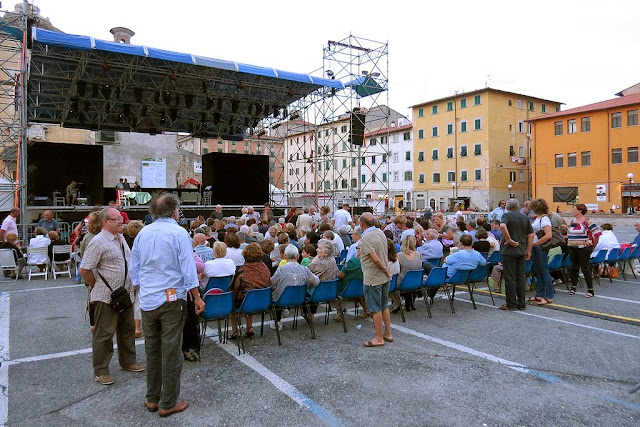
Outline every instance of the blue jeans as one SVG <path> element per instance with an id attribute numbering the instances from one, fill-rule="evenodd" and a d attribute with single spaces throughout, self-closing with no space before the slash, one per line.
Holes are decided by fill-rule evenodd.
<path id="1" fill-rule="evenodd" d="M 533 263 L 532 268 L 536 281 L 536 289 L 537 287 L 536 297 L 548 299 L 553 299 L 555 295 L 553 283 L 548 268 L 548 251 L 544 250 L 538 246 L 534 246 L 532 249 L 532 257 Z"/>

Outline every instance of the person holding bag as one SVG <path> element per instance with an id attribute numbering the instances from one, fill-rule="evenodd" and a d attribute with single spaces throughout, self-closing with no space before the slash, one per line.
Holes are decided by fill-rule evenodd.
<path id="1" fill-rule="evenodd" d="M 85 282 L 91 289 L 90 300 L 93 305 L 95 328 L 92 341 L 94 375 L 97 383 L 104 385 L 114 384 L 114 380 L 109 371 L 109 364 L 113 354 L 113 335 L 117 337 L 119 363 L 124 371 L 141 372 L 146 368 L 136 362 L 135 329 L 133 312 L 131 279 L 128 273 L 130 258 L 130 250 L 121 233 L 122 229 L 123 219 L 118 210 L 111 208 L 105 208 L 98 215 L 103 228 L 91 241 L 83 255 L 80 273 Z"/>
<path id="2" fill-rule="evenodd" d="M 534 238 L 532 250 L 533 272 L 536 279 L 536 296 L 529 298 L 529 301 L 541 305 L 552 303 L 555 296 L 553 282 L 550 275 L 548 267 L 548 248 L 545 244 L 552 240 L 552 225 L 548 213 L 548 205 L 545 200 L 539 198 L 530 203 L 530 208 L 536 216 L 532 226 L 534 233 Z"/>
<path id="3" fill-rule="evenodd" d="M 579 271 L 582 270 L 587 287 L 587 292 L 583 297 L 590 298 L 594 296 L 592 270 L 590 262 L 590 256 L 592 252 L 593 246 L 597 244 L 601 233 L 597 226 L 590 222 L 588 218 L 584 216 L 588 210 L 585 204 L 577 204 L 573 206 L 572 211 L 574 218 L 569 225 L 567 242 L 571 261 L 571 272 L 570 276 L 572 285 L 568 295 L 574 295 L 576 291 Z"/>

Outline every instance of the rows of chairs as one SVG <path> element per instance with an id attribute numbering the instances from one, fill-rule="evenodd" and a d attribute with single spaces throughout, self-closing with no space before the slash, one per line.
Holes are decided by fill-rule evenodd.
<path id="1" fill-rule="evenodd" d="M 26 260 L 16 262 L 13 249 L 0 249 L 0 269 L 2 273 L 7 272 L 15 272 L 14 277 L 16 281 L 18 277 L 18 273 L 23 262 L 25 261 L 28 279 L 30 282 L 32 277 L 42 276 L 47 280 L 50 273 L 55 280 L 60 275 L 68 274 L 70 279 L 72 276 L 72 266 L 73 258 L 71 245 L 56 245 L 52 246 L 53 260 L 48 257 L 48 247 L 34 247 L 28 246 Z M 44 255 L 46 259 L 45 263 L 36 263 L 29 260 L 31 255 Z M 63 261 L 55 261 L 56 255 L 66 254 L 70 257 Z M 44 265 L 44 269 L 40 271 L 41 265 Z M 33 270 L 37 267 L 37 271 Z"/>

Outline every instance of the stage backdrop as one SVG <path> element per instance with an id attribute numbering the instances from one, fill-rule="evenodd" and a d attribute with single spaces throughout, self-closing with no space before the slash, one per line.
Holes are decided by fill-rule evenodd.
<path id="1" fill-rule="evenodd" d="M 226 205 L 250 205 L 259 206 L 267 202 L 269 198 L 269 157 L 265 155 L 258 155 L 215 153 L 210 153 L 202 156 L 202 189 L 212 185 L 212 203 Z"/>
<path id="2" fill-rule="evenodd" d="M 74 178 L 80 185 L 80 197 L 87 197 L 89 204 L 103 203 L 103 147 L 98 145 L 65 144 L 58 143 L 37 142 L 28 147 L 27 159 L 28 163 L 28 193 L 31 201 L 33 197 L 42 196 L 51 198 L 53 191 L 59 191 L 64 198 L 66 187 Z"/>

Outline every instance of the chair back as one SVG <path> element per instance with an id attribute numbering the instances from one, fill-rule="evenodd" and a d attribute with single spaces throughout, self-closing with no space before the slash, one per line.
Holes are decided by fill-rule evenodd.
<path id="1" fill-rule="evenodd" d="M 230 275 L 229 276 L 215 277 L 210 277 L 208 281 L 205 293 L 214 288 L 219 288 L 223 292 L 227 292 L 234 276 Z"/>
<path id="2" fill-rule="evenodd" d="M 28 246 L 27 249 L 27 253 L 28 255 L 35 254 L 43 254 L 48 255 L 48 247 L 36 247 Z"/>
<path id="3" fill-rule="evenodd" d="M 640 258 L 640 246 L 637 246 L 632 250 L 630 258 L 633 259 Z"/>
<path id="4" fill-rule="evenodd" d="M 562 268 L 569 269 L 567 268 L 571 268 L 572 265 L 570 256 L 567 254 L 564 259 L 562 264 Z"/>
<path id="5" fill-rule="evenodd" d="M 475 269 L 470 272 L 467 280 L 471 282 L 478 282 L 483 281 L 487 279 L 488 273 L 488 264 L 486 264 L 482 266 L 479 266 Z"/>
<path id="6" fill-rule="evenodd" d="M 600 250 L 596 255 L 596 256 L 591 259 L 591 263 L 594 264 L 600 264 L 605 261 L 605 259 L 607 255 L 607 250 Z"/>
<path id="7" fill-rule="evenodd" d="M 488 252 L 480 252 L 480 253 L 485 259 L 486 261 L 488 258 Z"/>
<path id="8" fill-rule="evenodd" d="M 287 286 L 276 302 L 273 304 L 278 307 L 283 308 L 296 307 L 304 304 L 306 297 L 306 284 L 301 285 L 293 286 Z"/>
<path id="9" fill-rule="evenodd" d="M 442 259 L 441 257 L 439 258 L 431 258 L 426 260 L 427 262 L 431 264 L 435 267 L 440 267 Z"/>
<path id="10" fill-rule="evenodd" d="M 262 313 L 268 310 L 271 305 L 271 300 L 272 288 L 270 287 L 260 289 L 252 289 L 248 291 L 244 298 L 238 311 L 243 314 L 255 314 Z"/>
<path id="11" fill-rule="evenodd" d="M 434 267 L 431 271 L 424 282 L 422 286 L 426 288 L 438 288 L 444 285 L 446 280 L 446 276 L 447 268 L 445 267 Z"/>
<path id="12" fill-rule="evenodd" d="M 462 284 L 466 282 L 467 281 L 469 276 L 470 270 L 458 270 L 453 276 L 448 279 L 447 278 L 447 283 L 454 285 L 458 284 Z"/>
<path id="13" fill-rule="evenodd" d="M 557 270 L 561 268 L 562 268 L 563 260 L 563 254 L 555 254 L 548 263 L 548 269 L 551 270 Z"/>
<path id="14" fill-rule="evenodd" d="M 340 263 L 341 264 L 345 262 L 348 251 L 347 249 L 343 249 L 340 253 L 338 258 Z"/>
<path id="15" fill-rule="evenodd" d="M 207 321 L 212 320 L 223 319 L 229 316 L 233 309 L 233 292 L 219 292 L 219 290 L 211 289 L 204 294 L 203 299 L 205 305 L 205 309 L 200 315 L 200 317 Z"/>
<path id="16" fill-rule="evenodd" d="M 632 247 L 628 246 L 629 247 L 625 247 L 620 253 L 618 260 L 621 261 L 625 261 L 630 259 L 631 257 L 631 253 Z"/>
<path id="17" fill-rule="evenodd" d="M 619 248 L 610 249 L 606 257 L 606 261 L 609 262 L 613 262 L 618 261 L 620 252 Z"/>
<path id="18" fill-rule="evenodd" d="M 0 249 L 0 268 L 16 268 L 16 264 L 13 249 L 8 248 L 6 249 Z"/>
<path id="19" fill-rule="evenodd" d="M 339 296 L 345 299 L 349 299 L 350 300 L 364 297 L 363 283 L 363 279 L 351 279 L 345 288 Z"/>
<path id="20" fill-rule="evenodd" d="M 402 282 L 398 284 L 396 289 L 401 292 L 412 291 L 419 289 L 422 283 L 422 279 L 424 271 L 423 268 L 419 270 L 411 270 L 406 273 Z"/>
<path id="21" fill-rule="evenodd" d="M 399 274 L 394 274 L 391 279 L 389 283 L 389 293 L 393 292 L 395 289 L 397 281 L 398 275 Z"/>
<path id="22" fill-rule="evenodd" d="M 500 261 L 501 263 L 501 255 L 500 251 L 496 250 L 489 256 L 488 263 L 494 265 L 499 263 Z"/>
<path id="23" fill-rule="evenodd" d="M 309 298 L 308 302 L 317 304 L 332 301 L 337 298 L 338 278 L 330 281 L 321 281 L 315 288 L 312 295 Z"/>

